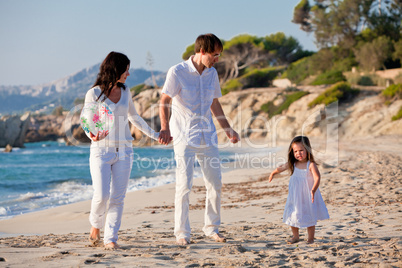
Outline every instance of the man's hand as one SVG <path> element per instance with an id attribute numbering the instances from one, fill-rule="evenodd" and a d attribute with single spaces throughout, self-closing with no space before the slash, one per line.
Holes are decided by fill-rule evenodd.
<path id="1" fill-rule="evenodd" d="M 105 138 L 109 133 L 108 129 L 107 131 L 98 131 L 97 135 L 95 136 L 92 132 L 88 133 L 90 134 L 90 138 L 94 141 L 99 141 Z"/>
<path id="2" fill-rule="evenodd" d="M 167 145 L 172 141 L 172 138 L 170 134 L 170 130 L 168 129 L 166 130 L 161 130 L 159 133 L 159 138 L 158 140 L 160 144 Z"/>

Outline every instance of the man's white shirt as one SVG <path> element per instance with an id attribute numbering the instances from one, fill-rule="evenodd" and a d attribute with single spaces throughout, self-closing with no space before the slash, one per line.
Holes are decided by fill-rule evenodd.
<path id="1" fill-rule="evenodd" d="M 213 99 L 218 98 L 222 96 L 217 72 L 215 68 L 206 68 L 200 75 L 194 65 L 191 56 L 188 60 L 174 66 L 169 69 L 165 83 L 162 92 L 166 94 L 172 98 L 172 115 L 170 119 L 170 130 L 174 142 L 184 142 L 189 145 L 199 147 L 204 139 L 206 145 L 217 145 L 217 138 L 216 129 L 212 119 L 211 106 Z"/>

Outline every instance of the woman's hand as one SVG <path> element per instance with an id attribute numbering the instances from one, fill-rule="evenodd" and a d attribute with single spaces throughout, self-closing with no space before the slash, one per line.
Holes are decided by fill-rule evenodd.
<path id="1" fill-rule="evenodd" d="M 99 141 L 105 138 L 109 133 L 108 129 L 107 131 L 98 131 L 97 135 L 95 136 L 92 132 L 88 133 L 90 134 L 90 138 L 94 141 L 97 142 L 95 141 Z"/>

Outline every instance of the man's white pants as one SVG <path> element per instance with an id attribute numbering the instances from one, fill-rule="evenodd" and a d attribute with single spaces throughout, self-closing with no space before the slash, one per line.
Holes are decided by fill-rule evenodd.
<path id="1" fill-rule="evenodd" d="M 131 147 L 116 148 L 102 147 L 91 147 L 90 156 L 90 170 L 92 179 L 92 183 L 94 191 L 89 219 L 92 226 L 99 229 L 105 227 L 104 234 L 104 244 L 117 241 L 118 237 L 118 232 L 120 228 L 124 204 L 124 200 L 127 188 L 133 161 L 133 151 Z M 107 204 L 109 200 L 109 206 L 107 211 Z"/>
<path id="2" fill-rule="evenodd" d="M 175 228 L 174 233 L 177 239 L 185 238 L 189 242 L 191 232 L 189 218 L 189 196 L 193 183 L 193 178 L 195 158 L 197 159 L 201 167 L 207 192 L 206 195 L 205 224 L 203 228 L 205 235 L 210 236 L 217 232 L 221 222 L 220 218 L 221 196 L 221 188 L 222 188 L 219 152 L 217 146 L 209 146 L 205 148 L 194 147 L 183 143 L 174 144 L 175 157 L 177 166 L 176 171 L 176 183 L 175 206 Z"/>

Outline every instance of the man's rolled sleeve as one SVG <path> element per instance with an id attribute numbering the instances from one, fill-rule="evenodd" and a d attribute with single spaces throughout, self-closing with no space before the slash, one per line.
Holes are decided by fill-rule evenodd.
<path id="1" fill-rule="evenodd" d="M 162 92 L 166 94 L 172 98 L 177 95 L 180 91 L 180 84 L 176 75 L 173 68 L 170 68 L 167 74 L 166 79 L 166 80 L 163 87 Z"/>

